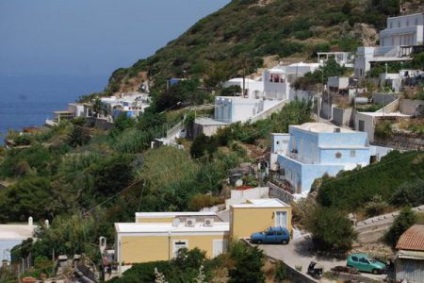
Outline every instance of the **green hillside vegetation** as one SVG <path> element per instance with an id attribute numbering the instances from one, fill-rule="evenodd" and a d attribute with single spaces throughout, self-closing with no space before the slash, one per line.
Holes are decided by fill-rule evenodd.
<path id="1" fill-rule="evenodd" d="M 224 8 L 200 20 L 183 34 L 160 49 L 152 56 L 140 60 L 130 67 L 117 69 L 110 78 L 107 93 L 122 91 L 140 81 L 135 78 L 148 77 L 157 85 L 162 85 L 166 77 L 191 77 L 200 78 L 205 86 L 214 87 L 231 77 L 241 76 L 243 68 L 248 75 L 264 65 L 264 57 L 273 56 L 277 59 L 283 59 L 294 56 L 306 60 L 314 58 L 317 51 L 353 51 L 366 40 L 360 26 L 361 22 L 378 29 L 384 28 L 387 16 L 395 16 L 399 14 L 400 0 L 350 0 L 340 1 L 314 0 L 300 1 L 288 0 L 274 1 L 252 0 L 233 0 Z"/>
<path id="2" fill-rule="evenodd" d="M 370 204 L 386 203 L 397 207 L 401 207 L 406 205 L 415 206 L 420 205 L 424 203 L 424 181 L 422 177 L 424 173 L 424 153 L 419 151 L 414 151 L 402 153 L 393 151 L 379 162 L 360 169 L 340 173 L 336 178 L 324 177 L 320 186 L 317 199 L 320 204 L 326 207 L 331 207 L 350 212 L 357 212 L 365 208 Z M 376 213 L 381 212 L 377 209 Z"/>
<path id="3" fill-rule="evenodd" d="M 150 142 L 156 137 L 161 137 L 167 128 L 181 120 L 183 116 L 193 112 L 190 108 L 158 113 L 151 109 L 135 120 L 122 116 L 118 118 L 113 128 L 108 131 L 96 130 L 86 121 L 79 119 L 72 121 L 63 121 L 59 125 L 34 135 L 28 135 L 25 141 L 26 146 L 1 151 L 0 178 L 8 181 L 12 185 L 0 191 L 0 222 L 17 222 L 26 221 L 30 215 L 43 226 L 38 232 L 39 240 L 34 243 L 28 242 L 12 251 L 16 258 L 25 257 L 31 253 L 34 257 L 43 257 L 50 258 L 52 248 L 59 254 L 85 253 L 96 260 L 98 256 L 95 244 L 97 238 L 101 235 L 113 242 L 114 234 L 113 222 L 132 222 L 136 211 L 196 211 L 204 207 L 223 203 L 222 192 L 223 181 L 228 177 L 228 171 L 242 162 L 256 161 L 248 156 L 243 143 L 256 144 L 256 140 L 267 140 L 272 131 L 287 131 L 288 125 L 302 123 L 310 120 L 310 102 L 295 101 L 289 104 L 280 112 L 267 119 L 251 124 L 236 124 L 224 130 L 211 139 L 211 150 L 204 151 L 194 159 L 191 155 L 189 146 L 186 150 L 163 146 L 157 149 L 150 149 Z M 45 218 L 52 223 L 48 229 L 42 224 Z M 11 134 L 9 137 L 18 141 L 22 139 L 20 135 Z"/>

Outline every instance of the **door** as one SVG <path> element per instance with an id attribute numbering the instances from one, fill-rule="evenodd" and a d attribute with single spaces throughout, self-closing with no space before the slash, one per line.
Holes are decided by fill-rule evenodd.
<path id="1" fill-rule="evenodd" d="M 264 236 L 264 241 L 262 242 L 270 244 L 278 242 L 276 240 L 276 231 L 274 230 L 268 230 L 266 233 L 265 238 Z"/>
<path id="2" fill-rule="evenodd" d="M 178 251 L 183 248 L 188 248 L 188 241 L 186 240 L 174 240 L 173 243 L 173 257 L 176 258 L 178 254 Z"/>
<path id="3" fill-rule="evenodd" d="M 227 251 L 228 241 L 224 239 L 220 239 L 218 240 L 213 240 L 213 257 L 215 257 Z"/>
<path id="4" fill-rule="evenodd" d="M 275 226 L 278 227 L 282 227 L 287 228 L 287 212 L 285 211 L 277 211 L 276 213 L 275 222 Z"/>

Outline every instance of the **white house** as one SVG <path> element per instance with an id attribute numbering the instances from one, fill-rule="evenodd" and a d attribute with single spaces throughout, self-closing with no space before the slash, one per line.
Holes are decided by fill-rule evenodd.
<path id="1" fill-rule="evenodd" d="M 415 14 L 406 15 L 395 17 L 389 17 L 387 20 L 387 27 L 379 32 L 380 46 L 383 47 L 388 47 L 403 46 L 407 45 L 411 46 L 416 45 L 423 45 L 424 32 L 423 28 L 424 22 L 424 13 L 417 13 Z"/>
<path id="2" fill-rule="evenodd" d="M 294 98 L 294 91 L 291 87 L 291 84 L 298 78 L 303 76 L 309 72 L 313 72 L 322 65 L 319 63 L 307 63 L 300 62 L 287 65 L 278 64 L 272 68 L 265 70 L 262 74 L 262 76 L 256 79 L 242 78 L 234 78 L 224 83 L 222 87 L 239 86 L 245 92 L 243 97 L 251 99 L 282 100 Z M 303 96 L 299 94 L 299 96 Z"/>
<path id="3" fill-rule="evenodd" d="M 244 122 L 248 121 L 254 117 L 278 104 L 281 101 L 273 100 L 253 99 L 238 97 L 227 97 L 219 96 L 215 98 L 215 108 L 214 119 L 221 122 L 226 123 Z"/>
<path id="4" fill-rule="evenodd" d="M 340 65 L 352 68 L 353 67 L 354 55 L 348 52 L 317 52 L 317 56 L 318 62 L 324 61 L 324 62 L 332 58 Z"/>
<path id="5" fill-rule="evenodd" d="M 108 97 L 104 97 L 100 98 L 102 105 L 103 109 L 110 115 L 114 118 L 118 117 L 121 113 L 125 113 L 129 117 L 136 117 L 143 113 L 146 108 L 150 106 L 150 99 L 147 94 L 139 93 L 130 93 L 126 94 L 122 94 L 120 97 L 114 96 Z"/>
<path id="6" fill-rule="evenodd" d="M 28 223 L 16 224 L 0 224 L 0 266 L 4 260 L 7 264 L 11 259 L 11 251 L 14 246 L 21 244 L 23 240 L 34 237 L 34 233 L 37 226 L 33 224 L 33 219 L 29 216 Z"/>
<path id="7" fill-rule="evenodd" d="M 409 56 L 414 46 L 421 45 L 423 44 L 424 33 L 423 29 L 424 21 L 424 13 L 419 13 L 394 17 L 388 17 L 386 28 L 380 31 L 379 34 L 380 43 L 379 47 L 358 47 L 355 60 L 355 77 L 362 78 L 366 75 L 366 72 L 370 70 L 371 67 L 370 62 L 389 62 L 410 60 Z"/>

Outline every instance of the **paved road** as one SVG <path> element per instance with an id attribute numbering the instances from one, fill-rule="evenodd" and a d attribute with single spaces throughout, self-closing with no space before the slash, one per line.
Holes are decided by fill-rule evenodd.
<path id="1" fill-rule="evenodd" d="M 277 259 L 281 260 L 295 269 L 297 265 L 302 267 L 302 273 L 306 273 L 308 266 L 311 261 L 315 261 L 324 267 L 324 272 L 329 271 L 333 267 L 339 265 L 346 266 L 346 259 L 338 259 L 322 256 L 315 254 L 309 250 L 311 244 L 311 240 L 307 237 L 302 237 L 297 239 L 293 240 L 287 245 L 258 245 L 258 247 L 264 251 L 267 255 Z M 363 273 L 362 275 L 377 280 L 382 281 L 387 275 L 375 275 Z M 328 280 L 325 282 L 333 282 Z"/>

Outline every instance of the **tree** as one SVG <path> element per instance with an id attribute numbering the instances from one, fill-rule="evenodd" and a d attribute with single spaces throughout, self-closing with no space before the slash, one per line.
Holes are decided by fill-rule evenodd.
<path id="1" fill-rule="evenodd" d="M 81 146 L 86 144 L 89 142 L 90 138 L 89 130 L 86 128 L 82 126 L 78 125 L 74 125 L 73 128 L 72 132 L 68 135 L 68 144 L 73 147 Z"/>
<path id="2" fill-rule="evenodd" d="M 236 243 L 233 243 L 230 249 L 230 255 L 233 260 L 235 260 L 235 266 L 229 270 L 229 276 L 231 278 L 227 281 L 230 283 L 245 283 L 254 282 L 256 283 L 265 282 L 264 274 L 261 269 L 262 269 L 264 262 L 264 252 L 256 247 L 249 247 L 240 242 Z"/>
<path id="3" fill-rule="evenodd" d="M 353 241 L 355 240 L 357 235 L 353 228 L 352 224 L 345 214 L 339 210 L 333 208 L 329 208 L 318 206 L 316 208 L 311 210 L 305 221 L 306 229 L 312 233 L 314 245 L 321 250 L 330 251 L 346 251 L 351 249 Z"/>
<path id="4" fill-rule="evenodd" d="M 411 64 L 413 68 L 420 69 L 421 71 L 424 67 L 424 52 L 420 52 L 412 55 L 412 60 Z"/>
<path id="5" fill-rule="evenodd" d="M 417 216 L 414 212 L 410 207 L 406 207 L 401 210 L 399 216 L 397 216 L 389 230 L 385 235 L 385 239 L 387 243 L 394 247 L 402 234 L 410 227 L 415 224 L 417 220 Z"/>
<path id="6" fill-rule="evenodd" d="M 211 155 L 217 150 L 217 146 L 214 139 L 205 135 L 203 133 L 201 134 L 195 138 L 190 149 L 190 153 L 193 158 L 200 158 L 207 154 Z"/>

